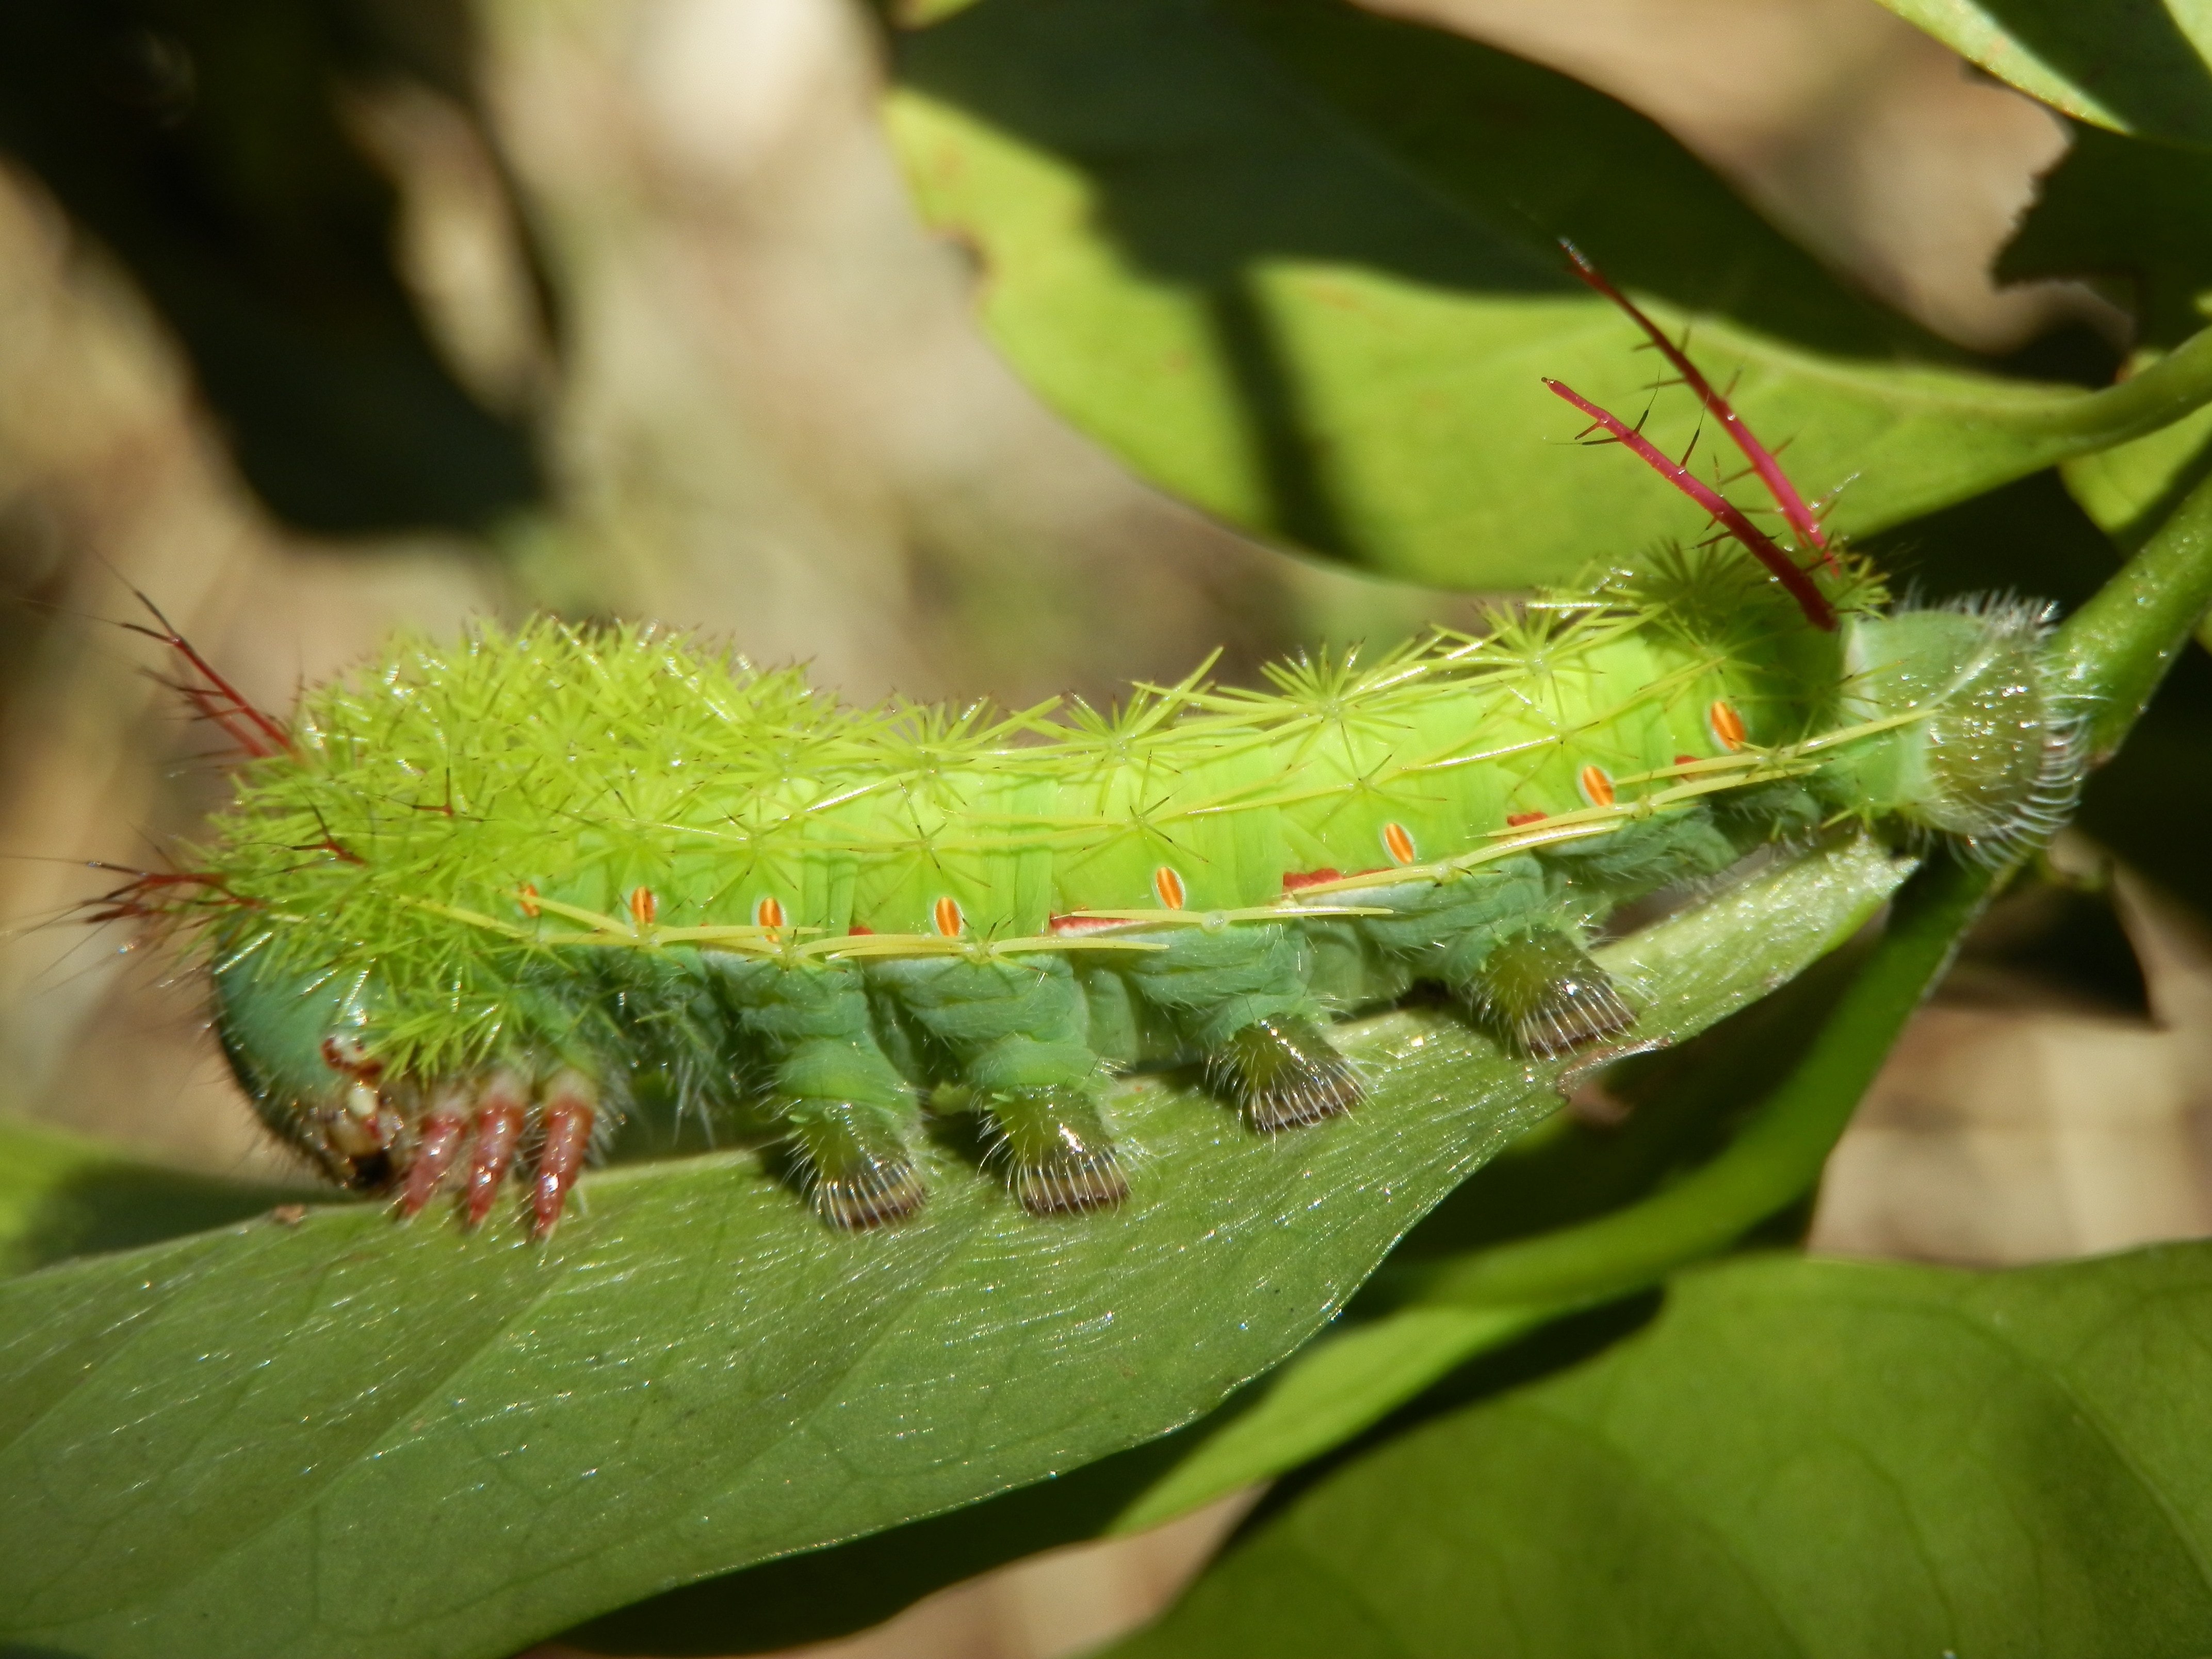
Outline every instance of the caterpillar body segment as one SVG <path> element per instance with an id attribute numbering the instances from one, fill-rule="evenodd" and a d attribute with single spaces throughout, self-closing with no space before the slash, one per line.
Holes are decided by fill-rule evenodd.
<path id="1" fill-rule="evenodd" d="M 418 1212 L 449 1196 L 471 1224 L 489 1219 L 520 1176 L 534 1227 L 550 1231 L 583 1164 L 626 1153 L 648 1102 L 665 1102 L 713 1139 L 771 1145 L 823 1220 L 846 1229 L 896 1223 L 926 1200 L 917 1149 L 939 1112 L 964 1109 L 1016 1199 L 1040 1216 L 1109 1208 L 1129 1190 L 1103 1091 L 1117 1069 L 1153 1060 L 1191 1060 L 1255 1132 L 1286 1131 L 1356 1108 L 1360 1079 L 1328 1039 L 1334 1018 L 1437 981 L 1510 1050 L 1547 1057 L 1630 1031 L 1637 1010 L 1585 951 L 1589 933 L 1625 901 L 1720 872 L 1759 846 L 1845 817 L 1996 850 L 2045 830 L 2069 803 L 2080 764 L 2069 713 L 2041 668 L 2039 615 L 2009 606 L 1892 615 L 1862 563 L 1818 576 L 1838 625 L 1823 630 L 1748 557 L 1713 549 L 1503 616 L 1491 634 L 1279 665 L 1267 689 L 1142 688 L 1119 710 L 851 709 L 805 684 L 651 629 L 481 630 L 450 650 L 412 643 L 304 700 L 283 749 L 242 763 L 233 803 L 189 858 L 199 878 L 148 883 L 132 902 L 188 925 L 211 967 L 222 1041 L 264 1122 L 337 1180 Z"/>

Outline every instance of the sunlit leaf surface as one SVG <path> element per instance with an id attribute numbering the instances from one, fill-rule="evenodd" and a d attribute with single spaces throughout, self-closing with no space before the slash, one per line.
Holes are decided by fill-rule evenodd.
<path id="1" fill-rule="evenodd" d="M 1692 349 L 1815 496 L 1840 489 L 1835 523 L 1859 532 L 1900 521 L 2119 437 L 2154 387 L 2094 394 L 1994 377 L 1852 291 L 1777 232 L 1657 125 L 1586 86 L 1473 42 L 1325 0 L 985 0 L 902 41 L 890 121 L 925 215 L 975 252 L 982 319 L 1018 371 L 1052 404 L 1158 483 L 1240 525 L 1395 575 L 1479 589 L 1559 580 L 1703 529 L 1699 513 L 1623 453 L 1577 448 L 1581 419 L 1542 386 L 1551 375 L 1632 417 L 1645 412 L 1658 370 L 1633 326 L 1571 279 L 1553 239 L 1567 234 L 1673 326 L 1693 323 Z M 1693 402 L 1680 392 L 1657 399 L 1649 429 L 1663 447 L 1683 453 L 1697 425 Z"/>
<path id="2" fill-rule="evenodd" d="M 2124 0 L 2123 3 L 2083 5 L 2077 0 L 1883 0 L 1883 3 L 1993 75 L 2068 113 L 2115 131 L 2173 142 L 2212 145 L 2212 72 L 2206 62 L 2212 47 L 2212 8 L 2201 0 Z"/>
<path id="3" fill-rule="evenodd" d="M 1225 1555 L 1161 1624 L 1113 1651 L 1118 1659 L 1484 1655 L 1484 1659 L 1589 1659 L 1644 1652 L 1683 1659 L 2000 1654 L 2194 1659 L 2212 1626 L 2212 1248 L 2188 1244 L 2089 1262 L 1990 1274 L 1785 1258 L 1721 1266 L 1678 1278 L 1650 1325 L 1578 1364 L 1515 1388 L 1510 1365 L 1469 1385 L 1498 1389 L 1346 1465 L 1284 1507 Z"/>

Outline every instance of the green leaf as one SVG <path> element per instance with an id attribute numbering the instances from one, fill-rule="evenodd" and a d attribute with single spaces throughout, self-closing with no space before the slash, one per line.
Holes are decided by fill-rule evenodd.
<path id="1" fill-rule="evenodd" d="M 1908 884 L 1877 945 L 1836 952 L 1792 982 L 1684 1043 L 1617 1061 L 1603 1071 L 1603 1093 L 1629 1114 L 1599 1128 L 1563 1114 L 1525 1133 L 1459 1188 L 1402 1242 L 1337 1325 L 1191 1426 L 1045 1487 L 1031 1487 L 934 1521 L 678 1592 L 563 1635 L 564 1643 L 608 1654 L 716 1654 L 780 1648 L 840 1635 L 886 1616 L 907 1598 L 1005 1559 L 1098 1534 L 1137 1532 L 1334 1449 L 1468 1360 L 1567 1311 L 1647 1284 L 1680 1261 L 1700 1256 L 1803 1192 L 1923 981 L 1943 960 L 1964 903 L 1927 901 L 1932 890 L 1977 884 L 1987 873 L 1943 860 Z M 1797 1136 L 1800 1155 L 1729 1202 L 1729 1166 L 1761 1155 L 1759 1125 L 1823 1031 L 1848 1027 L 1856 1052 L 1839 1063 L 1833 1042 L 1811 1062 L 1820 1085 L 1809 1099 L 1814 1133 Z M 1482 1281 L 1473 1302 L 1406 1302 L 1440 1277 L 1463 1279 L 1471 1266 Z M 1652 1252 L 1635 1218 L 1652 1211 L 1673 1214 L 1672 1247 Z M 1870 981 L 1884 1013 L 1870 1028 L 1862 1015 Z M 1624 1237 L 1630 1249 L 1589 1249 L 1591 1235 Z M 1499 1296 L 1497 1267 L 1518 1258 L 1519 1267 Z M 1784 1115 L 1808 1116 L 1803 1091 Z"/>
<path id="2" fill-rule="evenodd" d="M 2212 1625 L 2212 1250 L 2192 1243 L 2093 1262 L 1988 1274 L 1794 1259 L 1742 1261 L 1680 1277 L 1648 1326 L 1587 1362 L 1451 1412 L 1356 1459 L 1290 1500 L 1243 1538 L 1158 1625 L 1113 1650 L 1117 1659 L 1475 1654 L 1553 1659 L 1644 1653 L 1696 1656 L 2039 1654 L 2198 1659 Z"/>
<path id="3" fill-rule="evenodd" d="M 17 1120 L 0 1119 L 0 1274 L 16 1273 L 75 1255 L 131 1248 L 234 1222 L 284 1204 L 327 1197 L 324 1191 L 222 1179 L 149 1164 L 106 1144 Z"/>
<path id="4" fill-rule="evenodd" d="M 1883 3 L 1993 75 L 2066 113 L 2110 130 L 2178 143 L 2212 145 L 2212 74 L 2205 59 L 2212 46 L 2212 8 L 2201 0 L 2117 0 L 2116 3 L 2084 4 L 2079 0 L 1883 0 Z"/>
<path id="5" fill-rule="evenodd" d="M 1770 227 L 1655 124 L 1576 82 L 1468 40 L 1321 0 L 987 0 L 902 41 L 890 123 L 925 215 L 976 252 L 985 324 L 1018 371 L 1054 405 L 1156 483 L 1249 528 L 1410 580 L 1480 589 L 1553 580 L 1704 528 L 1698 512 L 1626 456 L 1577 448 L 1580 418 L 1545 390 L 1547 374 L 1631 416 L 1651 403 L 1652 361 L 1632 325 L 1571 279 L 1553 239 L 1566 234 L 1674 326 L 1695 319 L 1697 355 L 1815 495 L 1849 483 L 1834 522 L 1856 533 L 1893 524 L 2175 419 L 2212 392 L 2212 345 L 2185 351 L 2130 384 L 2096 393 L 1996 379 L 1851 292 Z M 1657 398 L 1650 432 L 1674 453 L 1688 446 L 1698 414 L 1680 392 Z"/>
<path id="6" fill-rule="evenodd" d="M 1256 1481 L 1278 1477 L 1362 1433 L 1477 1354 L 1496 1348 L 1589 1299 L 1587 1290 L 1482 1303 L 1427 1303 L 1405 1293 L 1407 1279 L 1532 1241 L 1553 1245 L 1610 1212 L 1632 1213 L 1722 1153 L 1743 1113 L 1774 1089 L 1826 1020 L 1852 968 L 1864 968 L 1864 951 L 1846 950 L 1686 1043 L 1617 1063 L 1601 1074 L 1602 1095 L 1625 1115 L 1597 1125 L 1564 1113 L 1522 1136 L 1457 1188 L 1407 1237 L 1337 1325 L 1212 1414 L 1164 1443 L 1179 1452 L 1111 1516 L 1113 1532 L 1137 1533 Z M 1621 1288 L 1608 1277 L 1597 1295 L 1609 1297 Z"/>
<path id="7" fill-rule="evenodd" d="M 1113 1516 L 1112 1532 L 1140 1533 L 1257 1482 L 1286 1474 L 1351 1441 L 1473 1358 L 1504 1345 L 1571 1310 L 1555 1304 L 1493 1307 L 1418 1306 L 1325 1337 L 1298 1354 L 1256 1390 L 1249 1405 L 1223 1420 Z"/>
<path id="8" fill-rule="evenodd" d="M 0 1290 L 0 1637 L 101 1655 L 492 1655 L 675 1583 L 897 1524 L 1085 1463 L 1188 1421 L 1297 1346 L 1333 1314 L 1407 1227 L 1514 1134 L 1554 1108 L 1556 1069 L 1505 1060 L 1445 1012 L 1389 1015 L 1348 1034 L 1376 1085 L 1369 1109 L 1275 1143 L 1249 1136 L 1216 1104 L 1157 1080 L 1121 1092 L 1115 1115 L 1143 1158 L 1125 1212 L 1061 1225 L 1028 1218 L 948 1151 L 934 1161 L 935 1199 L 918 1223 L 858 1238 L 824 1231 L 747 1159 L 726 1155 L 608 1171 L 586 1183 L 589 1210 L 544 1248 L 340 1207 L 34 1273 Z M 1611 963 L 1647 997 L 1646 1033 L 1686 1036 L 1771 988 L 1849 934 L 1901 878 L 1903 864 L 1862 843 L 1844 843 L 1784 866 L 1613 947 Z"/>
<path id="9" fill-rule="evenodd" d="M 2067 490 L 2096 525 L 2123 550 L 2137 545 L 2212 469 L 2212 407 L 2207 407 L 2145 438 L 2078 459 L 2060 469 Z"/>

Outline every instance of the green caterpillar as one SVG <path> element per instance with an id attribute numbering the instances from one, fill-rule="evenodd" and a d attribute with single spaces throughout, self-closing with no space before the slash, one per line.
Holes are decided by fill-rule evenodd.
<path id="1" fill-rule="evenodd" d="M 929 1105 L 979 1113 L 1018 1202 L 1039 1215 L 1114 1206 L 1128 1182 L 1099 1097 L 1116 1069 L 1150 1060 L 1198 1060 L 1214 1091 L 1261 1133 L 1311 1123 L 1357 1105 L 1361 1082 L 1328 1040 L 1330 1018 L 1437 981 L 1510 1049 L 1551 1056 L 1630 1033 L 1637 1010 L 1585 951 L 1587 934 L 1624 901 L 1722 872 L 1759 848 L 1842 818 L 1948 837 L 1992 856 L 2048 830 L 2069 805 L 2080 769 L 2073 718 L 2040 662 L 2041 613 L 2016 605 L 1893 613 L 1864 562 L 1829 550 L 1793 491 L 1784 507 L 1820 559 L 1776 580 L 1773 543 L 1712 509 L 1756 559 L 1724 543 L 1502 615 L 1482 637 L 1445 633 L 1376 658 L 1320 655 L 1272 668 L 1268 690 L 1143 687 L 1111 713 L 1074 703 L 1006 714 L 905 704 L 849 708 L 804 682 L 650 628 L 481 629 L 450 650 L 414 642 L 307 696 L 289 729 L 250 709 L 204 664 L 191 696 L 250 749 L 230 805 L 180 872 L 141 876 L 106 910 L 185 922 L 212 972 L 217 1028 L 236 1073 L 269 1127 L 344 1186 L 395 1193 L 406 1215 L 455 1186 L 471 1225 L 489 1216 L 511 1174 L 528 1171 L 537 1231 L 553 1228 L 579 1171 L 653 1094 L 710 1132 L 775 1145 L 825 1220 L 851 1229 L 897 1220 L 925 1200 L 914 1152 Z M 1710 386 L 1692 381 L 1750 454 L 1756 447 Z M 1560 388 L 1632 448 L 1640 437 Z"/>

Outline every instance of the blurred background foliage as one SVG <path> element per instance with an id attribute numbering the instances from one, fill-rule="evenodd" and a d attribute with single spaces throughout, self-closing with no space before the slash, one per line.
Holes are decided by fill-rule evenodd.
<path id="1" fill-rule="evenodd" d="M 1952 375 L 2002 376 L 1988 442 L 1958 459 L 1899 427 L 1927 480 L 1884 506 L 1869 482 L 1841 497 L 1887 566 L 1931 595 L 1998 588 L 2078 602 L 2206 467 L 2211 415 L 2124 450 L 2071 460 L 2037 422 L 2193 333 L 2212 283 L 2205 155 L 2053 116 L 1869 0 L 1397 0 L 1372 7 L 986 3 L 873 15 L 842 0 L 663 0 L 615 9 L 559 0 L 8 0 L 0 6 L 0 913 L 21 927 L 0 957 L 0 1107 L 204 1173 L 166 1230 L 226 1216 L 226 1183 L 288 1176 L 249 1130 L 185 987 L 113 939 L 46 925 L 102 883 L 81 860 L 147 863 L 220 787 L 118 620 L 143 590 L 252 695 L 276 707 L 402 624 L 450 634 L 471 614 L 647 615 L 726 636 L 763 659 L 803 659 L 843 692 L 1024 699 L 1178 673 L 1217 644 L 1228 677 L 1314 639 L 1383 639 L 1474 615 L 1467 592 L 1638 551 L 1695 523 L 1617 456 L 1578 453 L 1534 379 L 1565 368 L 1632 401 L 1649 368 L 1560 275 L 1547 239 L 1567 231 L 1742 371 L 1746 402 L 1826 489 L 1896 441 L 1887 410 Z M 2007 904 L 1900 1048 L 1837 1157 L 1810 1227 L 1816 1245 L 1922 1260 L 2017 1263 L 2212 1231 L 2212 959 L 2199 935 L 2212 900 L 2212 662 L 2187 659 L 2044 878 Z M 1224 1522 L 1221 1511 L 1127 1546 L 1030 1565 L 917 1608 L 873 1652 L 1061 1653 L 1154 1607 Z M 1719 1132 L 1661 1070 L 1618 1086 L 1657 1103 L 1626 1136 L 1603 1090 L 1438 1213 L 1430 1243 L 1549 1223 L 1657 1182 Z M 50 1240 L 51 1252 L 131 1242 L 127 1169 Z M 1503 441 L 1535 424 L 1553 449 L 1533 469 Z M 2145 106 L 2188 139 L 2193 104 Z"/>
<path id="2" fill-rule="evenodd" d="M 404 143 L 392 96 L 435 97 L 488 159 L 495 157 L 477 106 L 474 21 L 458 6 L 118 3 L 9 9 L 1 40 L 0 143 L 36 173 L 71 217 L 124 262 L 181 348 L 208 402 L 221 413 L 232 458 L 246 482 L 279 519 L 304 532 L 349 535 L 441 526 L 475 532 L 545 498 L 530 422 L 508 364 L 443 356 L 394 263 L 400 197 L 374 146 Z M 536 299 L 548 295 L 534 246 L 518 237 Z M 502 206 L 514 205 L 503 168 L 490 175 Z"/>

